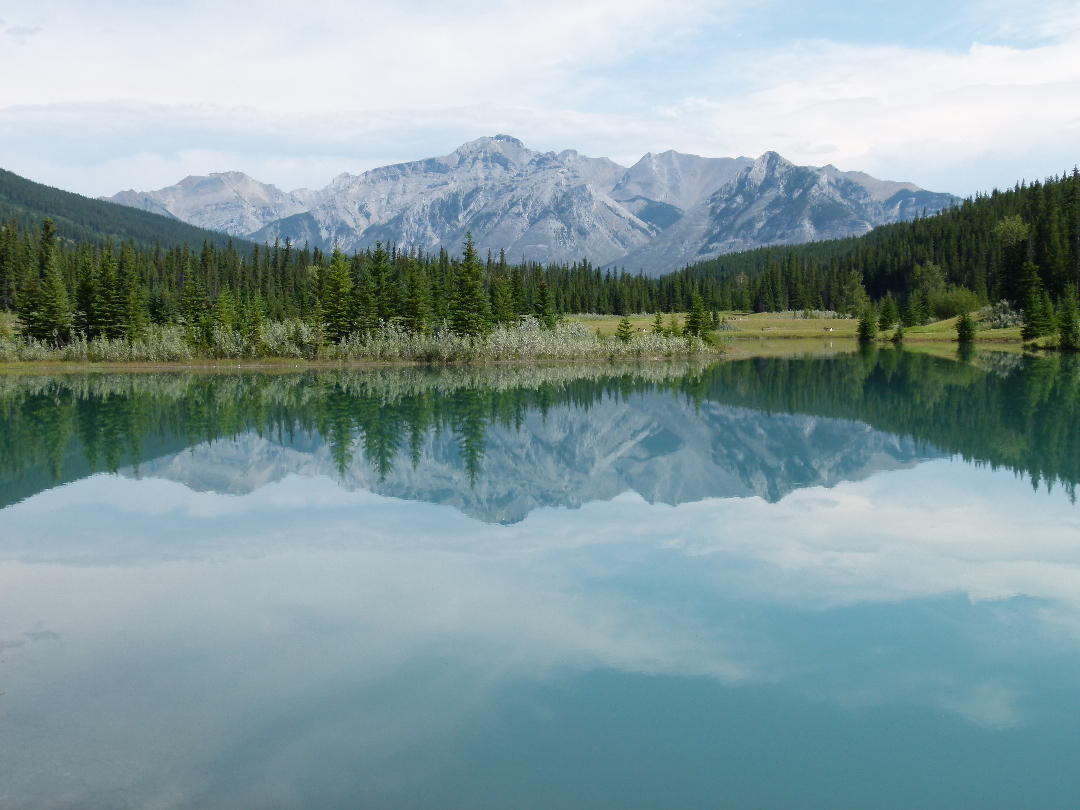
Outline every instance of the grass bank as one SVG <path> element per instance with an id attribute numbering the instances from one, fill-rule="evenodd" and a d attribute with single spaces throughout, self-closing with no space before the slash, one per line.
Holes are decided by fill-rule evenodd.
<path id="1" fill-rule="evenodd" d="M 831 342 L 857 339 L 858 320 L 853 318 L 837 317 L 830 313 L 817 317 L 806 318 L 799 312 L 767 313 L 734 312 L 719 313 L 724 325 L 720 331 L 714 333 L 719 339 L 735 348 L 745 344 L 762 341 L 773 343 L 786 340 L 817 341 L 826 349 Z M 956 317 L 921 326 L 905 328 L 904 339 L 906 344 L 931 343 L 956 343 Z M 1023 346 L 1020 326 L 996 329 L 977 329 L 975 344 L 993 344 L 996 349 L 1012 346 L 1018 349 Z M 570 317 L 604 336 L 614 336 L 621 316 L 603 316 L 579 315 Z M 628 317 L 636 334 L 652 331 L 654 320 L 653 315 L 633 315 Z M 895 329 L 880 334 L 878 339 L 887 341 L 894 335 Z M 1031 344 L 1038 348 L 1050 347 L 1050 342 L 1045 340 Z M 671 316 L 667 315 L 662 319 L 666 328 Z M 973 314 L 978 327 L 979 319 Z"/>
<path id="2" fill-rule="evenodd" d="M 215 327 L 209 335 L 192 336 L 179 326 L 151 326 L 139 339 L 76 339 L 62 345 L 18 337 L 0 337 L 0 363 L 10 365 L 61 363 L 76 364 L 202 364 L 226 361 L 273 363 L 364 364 L 446 364 L 518 361 L 601 360 L 634 360 L 717 355 L 721 349 L 698 338 L 656 334 L 639 334 L 627 340 L 602 335 L 578 322 L 559 323 L 554 329 L 542 329 L 534 319 L 528 319 L 519 325 L 497 327 L 484 336 L 463 336 L 441 328 L 430 334 L 413 334 L 392 323 L 368 335 L 353 335 L 337 342 L 327 342 L 304 321 L 262 324 L 250 334 Z"/>

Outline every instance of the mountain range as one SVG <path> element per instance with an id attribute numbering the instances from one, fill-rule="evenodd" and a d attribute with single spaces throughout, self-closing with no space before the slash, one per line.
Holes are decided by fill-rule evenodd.
<path id="1" fill-rule="evenodd" d="M 953 195 L 923 190 L 913 184 L 881 180 L 859 172 L 843 172 L 833 167 L 797 166 L 771 151 L 756 158 L 708 158 L 671 151 L 646 155 L 629 169 L 606 158 L 589 158 L 575 151 L 539 152 L 504 134 L 468 142 L 448 155 L 376 168 L 358 175 L 341 174 L 323 189 L 286 192 L 236 171 L 189 177 L 173 186 L 149 192 L 122 191 L 107 200 L 258 242 L 288 239 L 329 250 L 335 244 L 348 251 L 365 248 L 378 241 L 430 251 L 445 247 L 455 253 L 470 230 L 481 252 L 505 250 L 509 259 L 564 262 L 588 258 L 593 264 L 658 275 L 684 265 L 738 250 L 860 235 L 879 225 L 936 212 L 959 201 Z"/>

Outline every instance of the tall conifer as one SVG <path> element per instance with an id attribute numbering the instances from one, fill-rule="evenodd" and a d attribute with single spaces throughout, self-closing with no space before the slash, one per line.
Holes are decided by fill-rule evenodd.
<path id="1" fill-rule="evenodd" d="M 460 271 L 458 275 L 457 295 L 451 320 L 454 330 L 461 335 L 480 336 L 490 331 L 491 325 L 490 303 L 484 287 L 481 264 L 477 256 L 471 233 L 467 231 Z"/>

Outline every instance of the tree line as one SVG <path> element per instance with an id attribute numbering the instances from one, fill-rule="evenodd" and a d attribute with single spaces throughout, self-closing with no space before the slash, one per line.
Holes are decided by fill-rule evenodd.
<path id="1" fill-rule="evenodd" d="M 619 270 L 601 270 L 586 259 L 573 263 L 508 262 L 505 254 L 479 256 L 470 236 L 457 256 L 444 249 L 432 254 L 381 244 L 350 254 L 278 242 L 267 246 L 205 241 L 201 248 L 62 238 L 52 220 L 26 227 L 14 220 L 0 224 L 0 311 L 16 311 L 30 336 L 60 342 L 75 334 L 108 338 L 137 336 L 149 324 L 184 324 L 195 342 L 215 327 L 253 330 L 262 320 L 301 320 L 319 327 L 331 341 L 394 321 L 415 332 L 445 327 L 465 335 L 481 335 L 498 325 L 532 315 L 548 328 L 564 313 L 613 314 L 687 312 L 697 305 L 707 311 L 831 310 L 856 316 L 872 301 L 908 325 L 953 316 L 1002 299 L 1023 312 L 1035 331 L 1052 331 L 1056 309 L 1073 296 L 1080 281 L 1080 173 L 1073 173 L 973 198 L 933 216 L 877 228 L 862 237 L 730 254 L 654 278 Z"/>
<path id="2" fill-rule="evenodd" d="M 278 242 L 244 251 L 230 243 L 223 250 L 206 241 L 197 253 L 188 246 L 143 248 L 132 241 L 115 244 L 110 240 L 76 242 L 60 238 L 53 222 L 47 218 L 41 226 L 23 227 L 16 221 L 0 224 L 0 310 L 16 312 L 29 336 L 60 343 L 72 336 L 134 339 L 150 324 L 183 324 L 197 343 L 216 327 L 253 331 L 261 321 L 302 321 L 319 326 L 327 340 L 335 341 L 352 334 L 368 335 L 387 323 L 397 323 L 416 333 L 444 327 L 465 335 L 484 335 L 496 326 L 533 315 L 544 328 L 553 329 L 559 317 L 571 313 L 619 314 L 687 310 L 701 294 L 691 283 L 600 270 L 586 259 L 572 264 L 509 263 L 504 253 L 481 258 L 468 235 L 459 256 L 444 250 L 431 254 L 380 244 L 349 255 L 338 249 L 328 252 Z"/>

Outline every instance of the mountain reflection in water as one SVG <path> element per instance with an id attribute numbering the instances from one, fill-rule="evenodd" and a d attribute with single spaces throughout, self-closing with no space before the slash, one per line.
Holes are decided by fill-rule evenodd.
<path id="1" fill-rule="evenodd" d="M 581 366 L 310 372 L 291 374 L 104 374 L 0 377 L 0 506 L 99 470 L 173 479 L 197 490 L 242 493 L 291 473 L 333 475 L 345 486 L 415 500 L 449 504 L 488 522 L 517 522 L 539 506 L 575 506 L 634 490 L 648 501 L 676 504 L 712 497 L 759 496 L 773 502 L 797 488 L 832 484 L 950 454 L 1027 474 L 1034 484 L 1061 482 L 1071 493 L 1080 475 L 1077 391 L 1080 363 L 1076 357 L 1029 358 L 990 353 L 962 362 L 888 349 L 826 358 L 760 359 L 704 365 Z"/>

